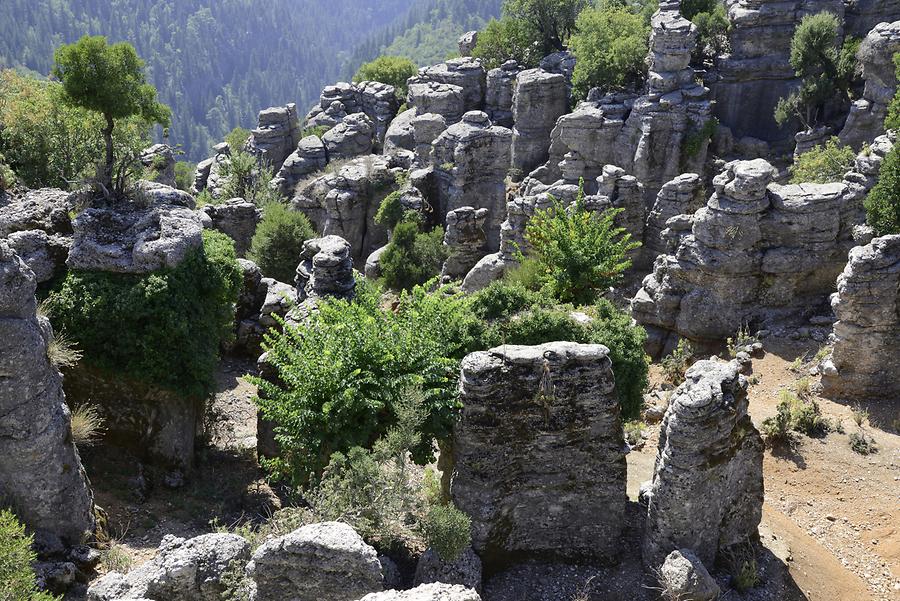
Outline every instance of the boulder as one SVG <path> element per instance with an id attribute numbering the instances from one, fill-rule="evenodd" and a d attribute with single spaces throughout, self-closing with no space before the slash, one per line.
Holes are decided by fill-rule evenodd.
<path id="1" fill-rule="evenodd" d="M 679 215 L 692 215 L 705 204 L 704 186 L 699 174 L 685 173 L 671 180 L 663 185 L 659 192 L 647 218 L 646 228 L 644 238 L 644 253 L 650 264 L 659 255 L 675 251 L 668 246 L 663 234 L 668 220 Z"/>
<path id="2" fill-rule="evenodd" d="M 328 152 L 322 140 L 318 136 L 312 135 L 304 138 L 300 141 L 297 148 L 286 160 L 271 182 L 272 186 L 285 196 L 290 196 L 298 183 L 308 176 L 324 169 L 328 162 Z"/>
<path id="3" fill-rule="evenodd" d="M 331 129 L 339 124 L 349 115 L 363 112 L 373 124 L 375 147 L 380 148 L 390 124 L 397 114 L 400 106 L 394 86 L 378 82 L 363 81 L 356 83 L 341 82 L 325 87 L 320 96 L 319 102 L 306 117 L 306 127 L 324 126 Z"/>
<path id="4" fill-rule="evenodd" d="M 358 601 L 481 601 L 480 595 L 475 591 L 460 585 L 454 585 L 438 583 L 421 585 L 413 589 L 401 591 L 393 590 L 377 593 L 371 593 Z"/>
<path id="5" fill-rule="evenodd" d="M 72 221 L 70 215 L 74 210 L 77 203 L 77 195 L 54 189 L 27 190 L 22 194 L 9 193 L 0 197 L 0 237 L 5 238 L 11 247 L 34 273 L 38 283 L 49 281 L 63 270 L 68 256 L 72 233 Z"/>
<path id="6" fill-rule="evenodd" d="M 169 205 L 194 209 L 196 205 L 195 199 L 188 193 L 171 186 L 159 182 L 144 180 L 139 180 L 136 185 L 136 192 L 138 196 L 138 200 L 145 205 Z"/>
<path id="7" fill-rule="evenodd" d="M 471 56 L 473 51 L 477 44 L 478 36 L 479 31 L 468 31 L 461 36 L 458 41 L 458 50 L 461 57 L 467 57 Z"/>
<path id="8" fill-rule="evenodd" d="M 489 212 L 486 208 L 477 209 L 467 206 L 447 213 L 446 220 L 446 230 L 444 240 L 449 255 L 443 266 L 441 274 L 443 278 L 456 279 L 463 279 L 485 254 L 487 240 L 484 229 Z"/>
<path id="9" fill-rule="evenodd" d="M 694 553 L 687 549 L 673 551 L 667 556 L 660 570 L 660 583 L 666 595 L 680 601 L 714 601 L 719 598 L 721 591 L 717 583 Z"/>
<path id="10" fill-rule="evenodd" d="M 206 205 L 201 211 L 205 217 L 204 222 L 205 226 L 228 235 L 235 242 L 235 251 L 239 257 L 244 257 L 249 250 L 256 228 L 262 217 L 262 211 L 254 204 L 241 198 L 235 198 L 220 204 L 212 205 Z"/>
<path id="11" fill-rule="evenodd" d="M 373 122 L 363 113 L 355 113 L 348 116 L 340 123 L 326 133 L 322 138 L 329 160 L 347 159 L 372 153 L 375 140 L 375 131 Z"/>
<path id="12" fill-rule="evenodd" d="M 472 519 L 472 546 L 491 571 L 518 558 L 611 561 L 618 556 L 626 501 L 624 446 L 618 399 L 607 347 L 557 342 L 531 347 L 510 345 L 471 354 L 463 360 L 460 387 L 463 413 L 454 430 L 453 469 L 450 492 L 455 505 Z"/>
<path id="13" fill-rule="evenodd" d="M 308 525 L 283 536 L 268 541 L 257 549 L 247 567 L 247 572 L 256 584 L 256 601 L 355 601 L 368 594 L 383 590 L 383 577 L 377 553 L 348 525 L 336 522 L 328 522 Z"/>
<path id="14" fill-rule="evenodd" d="M 33 273 L 4 240 L 0 239 L 0 345 L 0 372 L 2 379 L 0 386 L 0 485 L 0 495 L 29 529 L 46 532 L 48 537 L 59 538 L 71 545 L 79 544 L 95 530 L 93 496 L 77 450 L 71 438 L 70 412 L 66 404 L 61 373 L 48 359 L 48 346 L 53 338 L 52 328 L 46 318 L 37 318 L 35 293 L 37 284 Z"/>
<path id="15" fill-rule="evenodd" d="M 464 90 L 461 86 L 433 81 L 411 81 L 408 92 L 408 105 L 416 109 L 417 115 L 436 114 L 445 118 L 448 123 L 457 123 L 466 111 L 466 104 L 464 94 Z"/>
<path id="16" fill-rule="evenodd" d="M 410 86 L 425 83 L 435 83 L 456 86 L 461 90 L 464 111 L 483 110 L 484 104 L 486 81 L 486 73 L 479 59 L 464 55 L 460 58 L 451 59 L 433 66 L 421 68 L 416 76 L 409 79 Z"/>
<path id="17" fill-rule="evenodd" d="M 562 74 L 548 72 L 541 69 L 530 69 L 518 73 L 513 100 L 513 114 L 514 122 L 512 148 L 512 167 L 526 174 L 547 160 L 549 155 L 550 136 L 558 118 L 567 113 L 569 108 L 566 78 Z"/>
<path id="18" fill-rule="evenodd" d="M 141 163 L 144 167 L 145 171 L 152 175 L 150 179 L 155 182 L 171 187 L 176 187 L 175 172 L 175 166 L 176 162 L 174 149 L 167 144 L 156 144 L 142 151 L 139 158 Z"/>
<path id="19" fill-rule="evenodd" d="M 356 284 L 353 269 L 353 260 L 349 243 L 338 236 L 333 235 L 305 241 L 303 250 L 299 258 L 296 281 L 297 288 L 296 297 L 301 303 L 308 299 L 315 299 L 327 296 L 348 299 L 352 298 Z"/>
<path id="20" fill-rule="evenodd" d="M 500 67 L 492 69 L 487 73 L 486 86 L 485 111 L 495 124 L 503 127 L 512 128 L 514 123 L 513 114 L 513 99 L 515 91 L 517 77 L 521 70 L 517 62 L 513 60 L 505 61 Z"/>
<path id="21" fill-rule="evenodd" d="M 686 549 L 692 551 L 703 564 L 710 565 L 736 546 L 757 540 L 763 501 L 763 441 L 748 415 L 747 380 L 742 376 L 738 362 L 700 361 L 688 370 L 685 382 L 674 391 L 662 423 L 643 541 L 643 560 L 648 569 L 658 569 L 673 550 Z"/>
<path id="22" fill-rule="evenodd" d="M 259 112 L 257 128 L 253 129 L 247 144 L 247 149 L 260 156 L 271 166 L 274 171 L 278 172 L 287 158 L 297 148 L 301 134 L 301 129 L 295 105 L 292 103 L 282 107 L 271 107 Z"/>

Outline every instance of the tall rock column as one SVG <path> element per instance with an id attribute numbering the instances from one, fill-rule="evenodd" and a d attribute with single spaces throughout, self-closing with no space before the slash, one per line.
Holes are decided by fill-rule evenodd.
<path id="1" fill-rule="evenodd" d="M 650 490 L 648 514 L 643 545 L 643 560 L 648 569 L 660 568 L 669 552 L 687 548 L 694 552 L 706 566 L 712 566 L 717 556 L 742 543 L 756 540 L 763 504 L 763 441 L 748 415 L 747 382 L 740 374 L 739 364 L 700 361 L 687 372 L 685 382 L 675 390 L 662 424 L 652 486 Z"/>
<path id="2" fill-rule="evenodd" d="M 500 567 L 511 560 L 531 557 L 611 561 L 618 555 L 626 500 L 624 442 L 612 368 L 606 346 L 558 342 L 537 346 L 504 346 L 467 356 L 463 361 L 460 386 L 464 412 L 454 431 L 453 456 L 454 470 L 450 490 L 454 503 L 471 517 L 473 546 L 487 567 Z"/>
<path id="3" fill-rule="evenodd" d="M 271 107 L 260 112 L 258 118 L 258 127 L 252 131 L 247 146 L 250 151 L 261 156 L 264 160 L 268 162 L 276 173 L 280 170 L 285 160 L 296 150 L 301 138 L 301 128 L 295 105 L 292 103 L 282 107 Z"/>
<path id="4" fill-rule="evenodd" d="M 521 171 L 523 175 L 527 175 L 535 168 L 547 161 L 549 154 L 551 133 L 559 118 L 568 112 L 569 105 L 567 83 L 564 75 L 545 71 L 541 69 L 531 69 L 518 73 L 512 106 L 514 123 L 512 150 L 512 167 Z"/>
<path id="5" fill-rule="evenodd" d="M 4 240 L 0 241 L 0 374 L 0 497 L 9 502 L 18 516 L 31 529 L 47 531 L 72 544 L 77 544 L 94 530 L 93 497 L 79 456 L 71 437 L 70 413 L 65 403 L 61 374 L 48 360 L 48 345 L 53 335 L 49 322 L 36 316 L 36 281 L 33 273 Z"/>
<path id="6" fill-rule="evenodd" d="M 828 395 L 845 398 L 874 398 L 895 399 L 900 397 L 900 379 L 897 375 L 900 368 L 897 351 L 900 346 L 900 235 L 876 238 L 868 245 L 854 248 L 850 253 L 850 260 L 843 273 L 838 279 L 838 291 L 831 301 L 838 320 L 834 327 L 834 348 L 831 358 L 824 365 L 822 382 Z"/>

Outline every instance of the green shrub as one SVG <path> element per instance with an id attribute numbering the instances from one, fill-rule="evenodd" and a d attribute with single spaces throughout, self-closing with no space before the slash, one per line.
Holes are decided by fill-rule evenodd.
<path id="1" fill-rule="evenodd" d="M 426 516 L 422 525 L 422 529 L 428 546 L 434 550 L 441 559 L 446 562 L 456 561 L 471 543 L 471 518 L 451 504 L 443 505 L 439 504 L 431 507 Z"/>
<path id="2" fill-rule="evenodd" d="M 374 81 L 390 85 L 395 88 L 397 96 L 401 99 L 405 99 L 407 94 L 407 80 L 418 74 L 418 67 L 411 59 L 399 56 L 380 56 L 373 61 L 363 64 L 353 77 L 353 82 Z"/>
<path id="3" fill-rule="evenodd" d="M 855 432 L 850 434 L 849 439 L 849 443 L 852 450 L 858 454 L 865 455 L 876 453 L 878 449 L 874 439 L 863 432 Z"/>
<path id="4" fill-rule="evenodd" d="M 491 329 L 492 347 L 502 344 L 525 345 L 532 346 L 554 341 L 569 341 L 581 343 L 590 343 L 591 333 L 589 326 L 573 319 L 565 308 L 534 308 L 519 314 L 508 320 L 494 325 Z"/>
<path id="5" fill-rule="evenodd" d="M 248 140 L 251 134 L 250 130 L 240 127 L 236 127 L 225 136 L 224 140 L 229 146 L 232 152 L 241 152 Z"/>
<path id="6" fill-rule="evenodd" d="M 51 293 L 46 304 L 48 313 L 56 329 L 65 331 L 84 352 L 84 362 L 189 395 L 203 395 L 211 390 L 220 344 L 232 334 L 235 304 L 242 280 L 241 271 L 236 261 L 233 242 L 223 234 L 206 229 L 203 233 L 203 247 L 194 251 L 176 268 L 145 275 L 70 271 L 59 287 Z"/>
<path id="7" fill-rule="evenodd" d="M 194 182 L 194 177 L 197 165 L 194 163 L 183 161 L 178 161 L 175 165 L 175 171 L 176 187 L 181 190 L 186 191 L 190 190 Z"/>
<path id="8" fill-rule="evenodd" d="M 579 15 L 576 25 L 577 32 L 571 36 L 570 48 L 578 59 L 573 76 L 573 87 L 576 98 L 584 99 L 591 88 L 599 87 L 609 91 L 637 86 L 644 80 L 647 67 L 645 61 L 647 55 L 650 29 L 640 14 L 636 14 L 623 7 L 609 3 L 610 7 L 588 8 Z"/>
<path id="9" fill-rule="evenodd" d="M 541 52 L 542 56 L 565 49 L 567 42 L 579 25 L 576 20 L 581 12 L 589 6 L 589 0 L 505 0 L 503 6 L 503 15 L 507 17 L 525 24 L 536 33 L 535 42 Z"/>
<path id="10" fill-rule="evenodd" d="M 761 425 L 761 430 L 766 441 L 770 444 L 781 443 L 789 443 L 793 440 L 792 427 L 791 407 L 789 403 L 781 402 L 776 409 L 776 415 L 765 419 Z"/>
<path id="11" fill-rule="evenodd" d="M 270 203 L 277 203 L 283 201 L 278 192 L 270 185 L 274 174 L 270 166 L 257 156 L 243 151 L 232 151 L 228 161 L 222 164 L 221 174 L 224 179 L 224 183 L 220 195 L 221 199 L 242 198 L 262 207 Z"/>
<path id="12" fill-rule="evenodd" d="M 776 410 L 776 415 L 763 421 L 762 430 L 768 442 L 789 442 L 793 439 L 791 432 L 798 432 L 810 437 L 821 437 L 833 430 L 833 425 L 830 420 L 822 416 L 818 403 L 812 400 L 804 401 L 789 391 L 783 389 L 780 394 L 780 400 Z"/>
<path id="13" fill-rule="evenodd" d="M 468 354 L 489 347 L 487 324 L 477 316 L 473 308 L 473 298 L 444 285 L 431 292 L 436 287 L 436 281 L 432 280 L 401 294 L 395 313 L 396 317 L 403 322 L 405 328 L 414 331 L 427 332 L 432 339 L 440 342 L 445 357 L 460 361 Z"/>
<path id="14" fill-rule="evenodd" d="M 504 282 L 511 285 L 518 285 L 530 291 L 540 291 L 543 286 L 547 274 L 547 270 L 545 266 L 533 257 L 520 257 L 520 261 L 518 265 L 505 271 L 503 278 Z"/>
<path id="15" fill-rule="evenodd" d="M 486 69 L 492 69 L 498 67 L 508 60 L 515 60 L 521 68 L 534 68 L 538 66 L 543 55 L 537 43 L 538 34 L 533 28 L 523 21 L 504 16 L 499 20 L 492 19 L 479 34 L 476 46 L 472 53 L 474 57 L 481 58 Z"/>
<path id="16" fill-rule="evenodd" d="M 287 327 L 283 333 L 272 332 L 265 338 L 269 359 L 282 385 L 255 379 L 261 393 L 257 401 L 264 416 L 275 424 L 276 439 L 282 450 L 281 456 L 266 465 L 278 476 L 302 483 L 320 474 L 335 452 L 345 453 L 354 447 L 370 448 L 396 424 L 404 396 L 411 389 L 422 391 L 424 417 L 419 433 L 422 441 L 410 447 L 413 460 L 423 464 L 433 460 L 433 441 L 444 439 L 450 434 L 459 406 L 456 394 L 458 362 L 448 357 L 446 341 L 437 339 L 407 314 L 399 315 L 381 308 L 379 290 L 362 279 L 354 301 L 330 300 L 320 303 L 318 312 L 303 326 Z"/>
<path id="17" fill-rule="evenodd" d="M 0 515 L 0 601 L 53 601 L 56 597 L 37 590 L 32 564 L 36 558 L 35 554 L 31 547 L 33 538 L 25 533 L 25 529 L 9 510 L 1 510 Z"/>
<path id="18" fill-rule="evenodd" d="M 4 191 L 13 188 L 17 183 L 16 173 L 6 164 L 4 155 L 0 152 L 0 191 Z"/>
<path id="19" fill-rule="evenodd" d="M 321 139 L 331 128 L 327 126 L 321 125 L 323 126 L 306 127 L 301 133 L 301 139 L 307 137 L 311 136 L 315 136 Z"/>
<path id="20" fill-rule="evenodd" d="M 391 193 L 383 199 L 374 218 L 375 223 L 386 227 L 390 230 L 394 229 L 398 223 L 403 220 L 405 211 L 404 207 L 400 201 L 403 193 L 400 189 Z"/>
<path id="21" fill-rule="evenodd" d="M 444 231 L 439 227 L 429 232 L 421 232 L 418 220 L 403 220 L 395 227 L 391 241 L 381 256 L 380 264 L 382 276 L 386 286 L 394 290 L 406 290 L 423 283 L 440 273 L 443 264 L 447 256 L 443 243 Z"/>
<path id="22" fill-rule="evenodd" d="M 719 125 L 719 121 L 715 118 L 711 118 L 705 122 L 701 128 L 690 131 L 684 139 L 682 150 L 684 158 L 690 159 L 697 156 L 705 143 L 709 142 L 715 134 Z"/>
<path id="23" fill-rule="evenodd" d="M 621 280 L 623 272 L 631 266 L 631 260 L 626 257 L 626 253 L 639 247 L 640 243 L 631 241 L 631 236 L 622 228 L 615 226 L 614 219 L 623 209 L 609 209 L 598 215 L 585 209 L 583 201 L 584 195 L 582 189 L 572 207 L 565 207 L 557 199 L 549 209 L 537 211 L 526 227 L 525 237 L 531 246 L 533 257 L 546 271 L 544 290 L 550 295 L 565 303 L 591 304 L 610 287 Z"/>
<path id="24" fill-rule="evenodd" d="M 520 284 L 503 281 L 497 281 L 472 295 L 472 312 L 479 318 L 485 320 L 507 319 L 527 308 L 549 304 L 547 299 L 538 293 L 527 289 Z"/>
<path id="25" fill-rule="evenodd" d="M 888 153 L 882 164 L 878 183 L 869 193 L 865 201 L 868 223 L 874 230 L 876 235 L 880 236 L 900 234 L 900 147 L 896 147 Z"/>
<path id="26" fill-rule="evenodd" d="M 684 382 L 686 373 L 693 361 L 695 353 L 693 346 L 687 339 L 681 338 L 674 350 L 662 360 L 661 365 L 665 381 L 673 386 L 677 386 Z"/>
<path id="27" fill-rule="evenodd" d="M 899 90 L 889 105 L 885 123 L 885 129 L 899 131 L 900 129 L 900 92 Z M 896 53 L 893 58 L 898 79 L 900 79 L 900 53 Z"/>
<path id="28" fill-rule="evenodd" d="M 819 145 L 799 156 L 791 168 L 791 183 L 825 183 L 840 182 L 846 173 L 852 169 L 855 163 L 855 153 L 851 147 L 842 145 L 837 137 L 831 137 L 824 146 Z"/>
<path id="29" fill-rule="evenodd" d="M 316 233 L 306 215 L 292 209 L 281 203 L 269 203 L 264 208 L 263 216 L 252 238 L 249 256 L 259 267 L 264 275 L 289 284 L 294 281 L 299 260 L 305 241 L 315 238 Z"/>

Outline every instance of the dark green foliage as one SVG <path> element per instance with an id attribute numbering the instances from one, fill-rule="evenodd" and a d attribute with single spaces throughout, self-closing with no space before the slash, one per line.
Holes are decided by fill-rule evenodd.
<path id="1" fill-rule="evenodd" d="M 502 281 L 498 281 L 472 295 L 472 310 L 478 318 L 486 320 L 506 319 L 530 307 L 549 305 L 549 301 L 539 293 L 530 290 L 518 283 L 509 283 Z"/>
<path id="2" fill-rule="evenodd" d="M 631 236 L 622 228 L 615 226 L 614 219 L 621 210 L 608 210 L 599 215 L 588 211 L 584 206 L 582 189 L 573 206 L 567 208 L 555 199 L 553 206 L 545 210 L 537 211 L 526 227 L 526 238 L 531 246 L 531 256 L 545 269 L 544 290 L 550 295 L 565 303 L 590 304 L 621 279 L 623 272 L 631 266 L 631 260 L 626 258 L 626 253 L 639 247 L 640 243 L 631 241 Z"/>
<path id="3" fill-rule="evenodd" d="M 422 284 L 439 273 L 447 254 L 443 245 L 444 230 L 439 227 L 429 232 L 421 232 L 418 220 L 406 220 L 400 222 L 394 229 L 392 238 L 387 248 L 381 256 L 380 265 L 385 285 L 394 290 L 407 290 L 418 284 Z"/>
<path id="4" fill-rule="evenodd" d="M 15 186 L 17 182 L 17 178 L 15 173 L 6 162 L 6 160 L 2 153 L 0 153 L 0 192 L 11 188 Z"/>
<path id="5" fill-rule="evenodd" d="M 584 99 L 591 88 L 599 87 L 605 90 L 615 90 L 634 87 L 642 83 L 647 69 L 645 61 L 648 51 L 650 28 L 642 16 L 617 3 L 609 2 L 597 8 L 586 9 L 577 17 L 576 30 L 570 41 L 570 47 L 578 60 L 573 77 L 573 85 L 576 98 Z"/>
<path id="6" fill-rule="evenodd" d="M 848 171 L 854 166 L 856 154 L 851 147 L 843 146 L 837 137 L 831 137 L 824 146 L 817 146 L 799 156 L 791 168 L 791 183 L 823 183 L 840 182 Z"/>
<path id="7" fill-rule="evenodd" d="M 456 561 L 471 543 L 471 518 L 451 504 L 443 505 L 432 506 L 426 516 L 422 526 L 423 532 L 429 547 L 433 549 L 443 561 L 448 562 Z"/>
<path id="8" fill-rule="evenodd" d="M 529 28 L 538 34 L 537 41 L 541 50 L 544 55 L 565 49 L 566 43 L 576 28 L 576 20 L 581 12 L 590 5 L 588 0 L 505 0 L 503 7 L 504 16 L 527 24 Z"/>
<path id="9" fill-rule="evenodd" d="M 253 237 L 249 256 L 260 268 L 264 275 L 286 283 L 293 282 L 300 255 L 305 241 L 316 237 L 316 233 L 307 217 L 302 213 L 293 210 L 280 202 L 265 204 L 263 216 Z"/>
<path id="10" fill-rule="evenodd" d="M 404 191 L 398 190 L 393 192 L 384 198 L 374 218 L 375 223 L 386 227 L 392 231 L 403 218 L 405 210 L 400 201 Z"/>
<path id="11" fill-rule="evenodd" d="M 396 425 L 410 389 L 421 392 L 424 417 L 419 428 L 420 442 L 410 446 L 412 458 L 422 464 L 432 461 L 434 439 L 442 440 L 450 434 L 459 406 L 456 396 L 457 361 L 446 356 L 446 341 L 437 339 L 406 312 L 396 314 L 381 308 L 378 289 L 362 280 L 355 301 L 331 300 L 320 303 L 319 310 L 304 327 L 287 327 L 284 334 L 269 333 L 266 346 L 270 361 L 284 385 L 255 380 L 261 391 L 258 403 L 264 415 L 275 423 L 276 438 L 282 450 L 282 456 L 268 465 L 277 475 L 301 483 L 319 474 L 335 452 L 346 452 L 354 447 L 370 448 Z"/>
<path id="12" fill-rule="evenodd" d="M 221 177 L 225 179 L 220 195 L 221 199 L 242 198 L 262 207 L 272 203 L 280 203 L 282 199 L 278 192 L 272 188 L 271 183 L 274 176 L 273 170 L 269 164 L 253 154 L 242 150 L 231 151 L 230 159 L 222 164 Z"/>
<path id="13" fill-rule="evenodd" d="M 527 23 L 505 16 L 498 20 L 491 20 L 479 34 L 476 47 L 473 51 L 474 56 L 482 59 L 486 68 L 490 69 L 498 67 L 507 60 L 515 60 L 521 68 L 534 68 L 538 66 L 543 55 L 536 43 L 537 34 Z"/>
<path id="14" fill-rule="evenodd" d="M 899 91 L 892 100 L 889 106 L 885 122 L 886 129 L 891 130 L 900 130 L 900 91 Z M 897 77 L 900 79 L 900 53 L 896 53 L 893 58 L 896 68 Z"/>
<path id="15" fill-rule="evenodd" d="M 721 4 L 720 0 L 682 0 L 680 7 L 682 16 L 689 20 L 693 20 L 695 16 L 701 13 L 710 13 L 714 11 L 716 7 Z"/>
<path id="16" fill-rule="evenodd" d="M 354 76 L 354 81 L 375 81 L 390 85 L 395 87 L 397 96 L 402 99 L 406 99 L 407 91 L 407 80 L 418 73 L 418 66 L 408 58 L 397 56 L 380 56 L 373 61 L 363 64 Z"/>
<path id="17" fill-rule="evenodd" d="M 181 190 L 188 191 L 193 184 L 197 165 L 194 163 L 183 161 L 178 161 L 175 165 L 175 171 L 176 187 Z"/>
<path id="18" fill-rule="evenodd" d="M 56 598 L 49 594 L 38 591 L 35 581 L 35 575 L 32 569 L 32 563 L 36 560 L 36 556 L 31 547 L 32 539 L 31 535 L 26 535 L 24 526 L 20 524 L 13 513 L 8 510 L 1 510 L 0 515 L 0 601 L 52 601 Z"/>
<path id="19" fill-rule="evenodd" d="M 730 24 L 724 3 L 720 0 L 700 0 L 695 3 L 700 10 L 688 18 L 697 26 L 698 32 L 697 46 L 693 56 L 694 61 L 698 62 L 718 56 L 727 52 L 729 48 L 728 32 Z M 684 11 L 684 4 L 681 9 Z"/>
<path id="20" fill-rule="evenodd" d="M 397 314 L 412 329 L 428 333 L 433 338 L 441 343 L 444 356 L 461 361 L 467 354 L 493 346 L 487 324 L 474 313 L 472 298 L 445 286 L 430 292 L 436 285 L 436 281 L 430 281 L 425 284 L 402 293 L 396 310 Z"/>
<path id="21" fill-rule="evenodd" d="M 237 152 L 243 150 L 251 134 L 250 130 L 242 127 L 236 127 L 224 136 L 224 142 L 229 145 L 230 150 Z"/>
<path id="22" fill-rule="evenodd" d="M 715 134 L 719 125 L 719 121 L 715 118 L 711 118 L 705 122 L 701 128 L 697 130 L 693 130 L 685 137 L 682 150 L 685 158 L 692 158 L 697 156 L 704 144 L 710 141 Z"/>
<path id="23" fill-rule="evenodd" d="M 865 201 L 868 224 L 874 229 L 877 236 L 900 234 L 900 147 L 895 147 L 888 153 L 882 164 L 878 183 L 869 193 Z"/>
<path id="24" fill-rule="evenodd" d="M 203 234 L 203 248 L 194 251 L 176 268 L 147 275 L 116 274 L 99 272 L 70 272 L 60 286 L 48 297 L 48 312 L 56 329 L 65 331 L 84 352 L 84 362 L 192 396 L 204 395 L 211 390 L 220 344 L 231 335 L 236 298 L 242 282 L 241 272 L 236 262 L 233 242 L 223 234 L 206 229 Z"/>
<path id="25" fill-rule="evenodd" d="M 853 451 L 861 455 L 869 455 L 877 452 L 878 448 L 874 438 L 864 432 L 855 432 L 850 434 L 849 439 L 850 446 Z"/>

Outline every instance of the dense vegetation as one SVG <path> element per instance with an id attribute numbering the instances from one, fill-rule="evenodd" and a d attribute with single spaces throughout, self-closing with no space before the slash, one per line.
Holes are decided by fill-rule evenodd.
<path id="1" fill-rule="evenodd" d="M 33 537 L 26 535 L 24 526 L 20 524 L 13 513 L 5 509 L 0 512 L 0 601 L 52 601 L 56 598 L 49 594 L 37 591 L 32 564 L 36 558 L 35 554 L 31 547 Z"/>
<path id="2" fill-rule="evenodd" d="M 417 65 L 408 58 L 400 56 L 389 56 L 385 55 L 377 58 L 373 61 L 363 64 L 354 76 L 353 81 L 376 81 L 394 86 L 398 97 L 404 102 L 407 95 L 407 80 L 418 73 Z"/>
<path id="3" fill-rule="evenodd" d="M 865 202 L 868 223 L 875 231 L 876 235 L 880 236 L 900 234 L 900 147 L 895 147 L 886 157 L 882 164 L 878 183 L 870 192 Z"/>
<path id="4" fill-rule="evenodd" d="M 302 213 L 293 210 L 279 202 L 270 202 L 263 207 L 263 217 L 257 227 L 251 242 L 250 257 L 257 264 L 264 275 L 282 282 L 293 282 L 298 261 L 305 241 L 316 237 L 315 232 L 308 218 Z"/>
<path id="5" fill-rule="evenodd" d="M 203 247 L 194 251 L 176 268 L 147 275 L 138 275 L 71 271 L 47 300 L 48 312 L 56 329 L 67 333 L 84 352 L 84 360 L 90 364 L 189 395 L 204 395 L 211 390 L 220 344 L 232 334 L 234 307 L 242 279 L 236 260 L 233 242 L 223 234 L 206 229 L 203 234 Z"/>
<path id="6" fill-rule="evenodd" d="M 832 137 L 823 145 L 817 146 L 799 156 L 791 167 L 791 183 L 828 183 L 841 181 L 846 173 L 854 166 L 856 154 L 851 147 L 842 145 L 837 137 Z"/>

